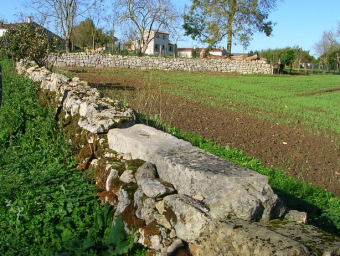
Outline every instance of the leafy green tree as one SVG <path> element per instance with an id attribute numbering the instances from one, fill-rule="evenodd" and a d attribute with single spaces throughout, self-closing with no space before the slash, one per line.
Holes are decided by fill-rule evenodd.
<path id="1" fill-rule="evenodd" d="M 96 29 L 92 20 L 91 19 L 87 19 L 83 21 L 82 21 L 76 26 L 74 28 L 71 37 L 72 43 L 80 47 L 89 47 L 93 46 L 96 30 Z"/>
<path id="2" fill-rule="evenodd" d="M 194 39 L 198 39 L 202 42 L 211 45 L 215 45 L 225 37 L 227 37 L 227 55 L 231 55 L 232 38 L 241 41 L 243 45 L 247 45 L 251 38 L 254 32 L 262 32 L 269 36 L 272 32 L 274 24 L 270 21 L 267 20 L 270 11 L 276 8 L 276 3 L 281 0 L 264 0 L 260 1 L 256 0 L 200 0 L 193 0 L 189 12 L 184 15 L 184 23 L 185 35 L 190 35 Z"/>
<path id="3" fill-rule="evenodd" d="M 31 24 L 21 24 L 23 25 L 14 26 L 10 27 L 0 39 L 0 51 L 16 60 L 26 58 L 34 61 L 40 66 L 44 65 L 48 53 L 55 49 L 59 47 L 61 43 L 59 37 L 53 36 L 47 32 L 44 28 L 39 26 L 35 26 Z"/>
<path id="4" fill-rule="evenodd" d="M 99 28 L 100 29 L 97 29 L 96 41 L 102 46 L 103 46 L 112 41 L 112 35 L 111 31 L 105 31 L 104 33 L 103 29 Z M 113 38 L 115 39 L 113 41 L 119 40 L 117 38 Z"/>
<path id="5" fill-rule="evenodd" d="M 296 57 L 294 50 L 288 47 L 287 48 L 281 51 L 279 55 L 280 59 L 279 60 L 279 73 L 283 73 L 283 70 L 285 66 L 290 66 L 290 72 L 292 71 L 293 63 Z"/>
<path id="6" fill-rule="evenodd" d="M 261 58 L 266 58 L 268 62 L 275 66 L 276 65 L 278 65 L 278 72 L 283 72 L 283 68 L 287 65 L 291 67 L 291 71 L 293 66 L 294 61 L 298 66 L 299 70 L 299 66 L 303 63 L 309 63 L 314 62 L 316 61 L 314 57 L 310 55 L 309 51 L 306 51 L 302 49 L 302 48 L 298 46 L 293 46 L 295 47 L 278 48 L 274 49 L 269 49 L 258 51 L 252 52 L 254 51 L 250 51 L 249 55 L 257 53 Z"/>
<path id="7" fill-rule="evenodd" d="M 97 43 L 98 43 L 102 46 L 111 41 L 112 41 L 112 38 L 109 32 L 105 32 L 100 28 L 96 28 L 92 20 L 91 19 L 87 19 L 83 21 L 82 21 L 76 26 L 74 27 L 73 32 L 71 37 L 73 45 L 75 45 L 79 47 L 90 47 L 94 50 Z"/>

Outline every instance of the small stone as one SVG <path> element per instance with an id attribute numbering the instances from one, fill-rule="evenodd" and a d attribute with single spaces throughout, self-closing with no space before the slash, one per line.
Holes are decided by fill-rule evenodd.
<path id="1" fill-rule="evenodd" d="M 171 238 L 175 238 L 176 236 L 176 231 L 173 229 L 171 229 L 169 236 Z"/>
<path id="2" fill-rule="evenodd" d="M 200 195 L 195 195 L 193 196 L 192 196 L 195 200 L 202 201 L 204 200 L 204 197 Z"/>
<path id="3" fill-rule="evenodd" d="M 306 212 L 302 212 L 295 210 L 291 210 L 285 215 L 285 219 L 291 221 L 293 221 L 299 223 L 306 223 L 307 221 L 307 214 Z"/>
<path id="4" fill-rule="evenodd" d="M 121 175 L 119 179 L 123 182 L 126 183 L 134 182 L 134 183 L 136 182 L 134 177 L 133 172 L 132 170 L 125 170 L 122 175 Z"/>
<path id="5" fill-rule="evenodd" d="M 118 177 L 118 171 L 115 169 L 111 169 L 109 176 L 107 177 L 106 184 L 106 190 L 109 191 L 110 191 L 111 187 L 110 185 L 111 185 L 112 178 L 113 179 Z"/>
<path id="6" fill-rule="evenodd" d="M 135 177 L 138 185 L 140 185 L 140 180 L 144 178 L 156 178 L 156 176 L 157 174 L 155 165 L 149 162 L 145 162 L 143 165 L 138 168 L 135 174 Z"/>
<path id="7" fill-rule="evenodd" d="M 143 191 L 144 194 L 151 198 L 155 198 L 170 194 L 175 193 L 175 190 L 172 186 L 171 188 L 171 184 L 164 184 L 157 179 L 146 178 L 142 178 L 139 182 L 140 182 L 140 186 Z"/>

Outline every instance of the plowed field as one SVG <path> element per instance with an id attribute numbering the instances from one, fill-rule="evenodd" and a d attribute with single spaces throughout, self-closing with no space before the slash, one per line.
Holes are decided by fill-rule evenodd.
<path id="1" fill-rule="evenodd" d="M 151 81 L 140 76 L 139 72 L 131 71 L 131 75 L 121 74 L 118 69 L 117 72 L 105 72 L 95 69 L 78 70 L 69 68 L 69 72 L 89 82 L 90 85 L 102 90 L 105 95 L 128 102 L 131 107 L 140 113 L 159 118 L 167 124 L 173 125 L 186 132 L 196 133 L 206 138 L 210 138 L 223 145 L 242 150 L 245 154 L 259 159 L 263 165 L 273 168 L 280 167 L 283 171 L 300 180 L 321 186 L 340 197 L 340 169 L 339 165 L 340 153 L 339 147 L 340 135 L 334 132 L 331 136 L 316 135 L 312 132 L 308 132 L 305 126 L 298 122 L 293 125 L 284 124 L 279 122 L 264 120 L 243 111 L 236 112 L 231 110 L 201 103 L 185 97 L 178 97 L 169 94 L 169 90 L 164 90 L 157 81 Z"/>

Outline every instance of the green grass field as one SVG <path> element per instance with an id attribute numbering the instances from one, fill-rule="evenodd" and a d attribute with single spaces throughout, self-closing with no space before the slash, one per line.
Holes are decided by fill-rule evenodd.
<path id="1" fill-rule="evenodd" d="M 282 75 L 267 76 L 259 75 L 249 75 L 245 76 L 224 74 L 177 72 L 144 71 L 118 70 L 128 76 L 139 76 L 152 82 L 161 85 L 162 89 L 170 94 L 175 96 L 189 99 L 194 102 L 198 102 L 220 108 L 230 109 L 234 111 L 241 111 L 265 120 L 282 123 L 293 126 L 298 123 L 305 126 L 307 131 L 318 135 L 322 134 L 328 137 L 340 133 L 340 76 L 336 75 L 312 75 L 306 76 L 298 75 L 294 76 Z M 105 70 L 101 72 L 119 72 L 116 70 Z"/>

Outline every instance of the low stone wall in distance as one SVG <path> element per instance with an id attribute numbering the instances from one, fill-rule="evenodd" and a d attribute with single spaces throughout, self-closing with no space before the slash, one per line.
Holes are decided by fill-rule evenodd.
<path id="1" fill-rule="evenodd" d="M 185 71 L 202 71 L 225 72 L 245 74 L 272 74 L 272 67 L 264 60 L 243 61 L 226 59 L 193 59 L 149 57 L 137 57 L 105 54 L 83 53 L 70 53 L 68 54 L 51 54 L 49 57 L 48 62 L 58 67 L 65 66 L 95 67 L 100 68 L 128 68 L 145 70 L 149 69 Z"/>

